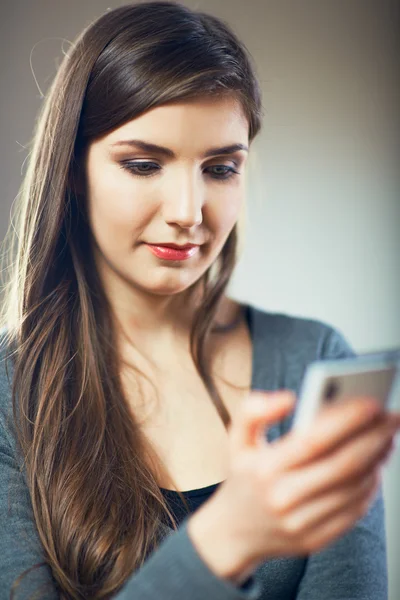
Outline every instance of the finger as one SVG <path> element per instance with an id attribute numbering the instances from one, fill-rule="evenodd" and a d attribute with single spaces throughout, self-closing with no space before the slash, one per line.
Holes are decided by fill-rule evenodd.
<path id="1" fill-rule="evenodd" d="M 341 513 L 349 511 L 352 513 L 359 508 L 360 504 L 369 498 L 372 491 L 375 490 L 377 483 L 380 479 L 379 471 L 376 470 L 365 477 L 346 484 L 330 492 L 321 494 L 309 502 L 301 504 L 297 509 L 291 510 L 284 518 L 285 530 L 293 535 L 300 534 L 306 537 L 308 532 L 324 524 L 327 520 L 332 518 Z"/>
<path id="2" fill-rule="evenodd" d="M 394 434 L 394 430 L 385 424 L 381 424 L 366 433 L 360 435 L 352 441 L 345 444 L 328 457 L 320 459 L 314 466 L 307 467 L 301 471 L 306 478 L 317 480 L 320 488 L 327 488 L 358 477 L 362 476 L 375 465 L 380 462 L 392 445 Z"/>
<path id="3" fill-rule="evenodd" d="M 285 436 L 273 443 L 280 455 L 279 462 L 283 468 L 301 466 L 333 450 L 345 441 L 353 437 L 356 433 L 364 430 L 374 422 L 378 421 L 382 415 L 382 408 L 374 399 L 364 398 L 353 398 L 341 404 L 326 407 L 316 417 L 313 427 L 306 430 L 292 430 Z"/>
<path id="4" fill-rule="evenodd" d="M 235 416 L 230 429 L 230 436 L 232 448 L 236 451 L 253 448 L 265 441 L 265 429 L 283 418 L 294 409 L 295 401 L 295 394 L 289 390 L 281 390 L 276 392 L 270 392 L 252 391 L 249 396 L 242 404 Z"/>
<path id="5" fill-rule="evenodd" d="M 310 530 L 307 536 L 307 551 L 312 553 L 328 544 L 330 544 L 343 535 L 353 527 L 357 521 L 365 515 L 374 499 L 381 485 L 382 478 L 380 474 L 377 477 L 373 486 L 367 493 L 361 492 L 358 501 L 350 500 L 348 504 L 340 508 L 336 513 L 324 518 L 320 523 L 315 523 L 311 525 Z"/>
<path id="6" fill-rule="evenodd" d="M 388 428 L 387 424 L 381 424 L 366 434 L 360 435 L 357 439 L 344 445 L 343 447 L 327 457 L 322 458 L 301 469 L 287 471 L 274 488 L 274 493 L 280 500 L 282 505 L 286 504 L 286 508 L 289 509 L 323 493 L 328 493 L 333 489 L 346 485 L 350 485 L 354 482 L 364 477 L 383 461 L 393 446 L 393 435 Z"/>

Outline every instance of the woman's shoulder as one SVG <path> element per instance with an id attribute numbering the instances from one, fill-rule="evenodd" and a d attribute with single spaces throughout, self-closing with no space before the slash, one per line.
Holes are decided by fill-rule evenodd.
<path id="1" fill-rule="evenodd" d="M 280 312 L 274 312 L 251 306 L 250 313 L 254 349 L 253 372 L 254 384 L 257 389 L 271 390 L 276 389 L 290 389 L 299 397 L 302 382 L 307 366 L 314 361 L 321 360 L 345 358 L 356 355 L 354 350 L 340 329 L 328 322 L 315 318 L 306 317 Z M 292 426 L 293 412 L 280 423 L 268 429 L 268 438 L 270 442 L 289 430 Z"/>
<path id="2" fill-rule="evenodd" d="M 9 329 L 6 327 L 2 327 L 0 330 L 0 386 L 3 382 L 3 380 L 6 373 L 6 367 L 7 359 L 9 355 L 10 346 L 9 335 Z"/>
<path id="3" fill-rule="evenodd" d="M 316 318 L 295 315 L 288 313 L 271 311 L 249 304 L 253 328 L 253 333 L 258 342 L 275 351 L 280 351 L 292 355 L 303 355 L 313 360 L 354 356 L 355 353 L 347 337 L 339 327 L 329 322 Z"/>
<path id="4" fill-rule="evenodd" d="M 10 417 L 12 411 L 11 404 L 12 400 L 11 391 L 13 372 L 13 365 L 10 354 L 10 350 L 11 346 L 9 338 L 9 329 L 3 326 L 0 330 L 0 424 L 5 430 L 9 429 L 6 425 Z"/>
<path id="5" fill-rule="evenodd" d="M 8 381 L 7 368 L 9 373 L 12 371 L 11 351 L 10 332 L 9 327 L 3 326 L 0 330 L 0 390 L 2 385 L 5 385 L 6 381 Z"/>

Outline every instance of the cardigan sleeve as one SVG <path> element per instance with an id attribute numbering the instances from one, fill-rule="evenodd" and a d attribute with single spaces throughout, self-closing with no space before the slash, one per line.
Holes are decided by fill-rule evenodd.
<path id="1" fill-rule="evenodd" d="M 353 527 L 342 536 L 331 544 L 320 551 L 308 557 L 306 567 L 298 589 L 296 600 L 366 600 L 387 600 L 388 595 L 387 553 L 385 523 L 385 510 L 382 483 L 367 512 Z M 320 359 L 343 358 L 356 355 L 350 344 L 339 330 L 330 328 L 323 342 Z"/>

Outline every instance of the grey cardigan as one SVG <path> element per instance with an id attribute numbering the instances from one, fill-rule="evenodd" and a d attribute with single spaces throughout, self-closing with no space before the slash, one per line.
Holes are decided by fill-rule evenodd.
<path id="1" fill-rule="evenodd" d="M 268 560 L 259 565 L 241 588 L 216 576 L 200 557 L 187 534 L 187 517 L 176 531 L 170 528 L 158 548 L 147 559 L 142 567 L 130 576 L 121 590 L 112 597 L 121 600 L 288 600 L 388 600 L 386 542 L 383 491 L 381 487 L 365 516 L 358 521 L 351 530 L 322 550 L 307 557 L 293 557 Z M 316 359 L 340 358 L 355 355 L 353 350 L 339 330 L 321 321 L 270 312 L 250 306 L 251 332 L 253 347 L 252 389 L 274 390 L 284 388 L 293 390 L 298 396 L 301 381 L 307 364 Z M 45 560 L 33 518 L 29 495 L 16 451 L 15 437 L 9 423 L 11 407 L 10 385 L 5 372 L 3 349 L 0 359 L 0 600 L 9 600 L 12 583 L 26 569 Z M 16 600 L 36 597 L 47 600 L 60 598 L 49 565 L 42 566 L 23 577 Z M 293 415 L 269 429 L 267 439 L 271 441 L 290 429 Z"/>

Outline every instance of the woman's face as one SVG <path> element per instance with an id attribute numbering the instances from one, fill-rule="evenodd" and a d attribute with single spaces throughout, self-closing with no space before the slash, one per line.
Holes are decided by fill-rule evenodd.
<path id="1" fill-rule="evenodd" d="M 238 102 L 231 98 L 188 101 L 168 104 L 152 109 L 91 144 L 86 157 L 85 171 L 88 217 L 94 240 L 95 260 L 104 283 L 124 289 L 159 295 L 171 295 L 184 291 L 197 281 L 216 259 L 239 216 L 241 205 L 244 200 L 245 180 L 244 175 L 248 144 L 248 123 Z M 154 254 L 149 244 L 198 244 L 193 254 L 184 260 L 169 260 Z M 168 153 L 129 144 L 128 140 L 137 140 L 169 149 Z M 227 154 L 220 151 L 214 156 L 205 156 L 208 150 L 241 144 L 245 149 L 233 149 Z"/>

